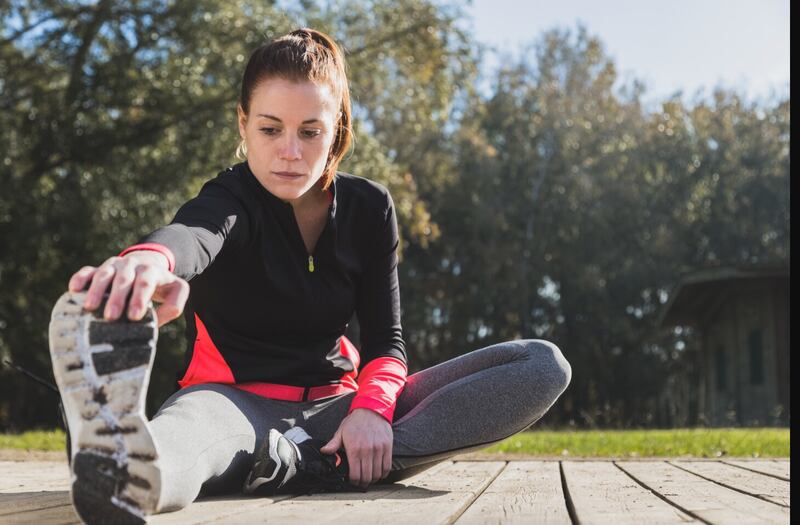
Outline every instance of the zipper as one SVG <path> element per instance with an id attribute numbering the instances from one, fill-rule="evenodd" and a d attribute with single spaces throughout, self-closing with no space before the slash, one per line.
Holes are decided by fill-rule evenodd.
<path id="1" fill-rule="evenodd" d="M 313 273 L 315 270 L 315 263 L 313 254 L 307 252 L 297 220 L 293 210 L 290 211 L 291 218 L 294 225 L 294 229 L 296 233 L 296 236 L 299 240 L 299 244 L 307 255 L 307 268 L 309 273 Z M 330 216 L 326 217 L 326 223 L 316 243 L 319 244 L 320 239 L 324 236 L 329 226 Z M 328 208 L 328 215 L 332 207 L 331 203 Z"/>
<path id="2" fill-rule="evenodd" d="M 308 253 L 305 246 L 299 227 L 299 225 L 293 211 L 290 212 L 291 219 L 294 225 L 295 235 L 300 247 L 307 256 L 307 268 L 309 273 L 313 273 L 315 268 L 313 255 Z"/>

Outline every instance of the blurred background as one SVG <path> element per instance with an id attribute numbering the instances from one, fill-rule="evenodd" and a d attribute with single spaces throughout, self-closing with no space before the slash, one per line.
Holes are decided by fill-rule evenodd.
<path id="1" fill-rule="evenodd" d="M 0 358 L 11 361 L 52 381 L 47 335 L 50 310 L 74 271 L 86 264 L 96 265 L 162 224 L 209 179 L 233 163 L 238 137 L 234 116 L 241 74 L 250 51 L 267 39 L 305 25 L 328 32 L 343 46 L 348 61 L 356 122 L 356 145 L 340 169 L 386 184 L 395 199 L 401 228 L 401 295 L 410 373 L 498 341 L 542 337 L 557 343 L 573 366 L 573 383 L 536 428 L 620 428 L 787 425 L 789 420 L 789 0 L 646 3 L 623 0 L 604 2 L 373 0 L 310 1 L 202 0 L 81 1 L 11 0 L 0 3 Z M 0 432 L 59 426 L 57 399 L 52 392 L 8 367 L 0 369 Z M 183 320 L 162 328 L 148 401 L 150 415 L 174 389 L 185 346 Z"/>

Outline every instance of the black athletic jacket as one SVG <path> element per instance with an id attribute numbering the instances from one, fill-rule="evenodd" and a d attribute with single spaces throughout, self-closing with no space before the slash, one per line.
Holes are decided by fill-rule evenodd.
<path id="1" fill-rule="evenodd" d="M 393 200 L 384 186 L 361 177 L 337 171 L 330 189 L 332 196 L 327 222 L 312 255 L 307 253 L 291 206 L 261 186 L 245 162 L 228 168 L 203 186 L 199 194 L 181 207 L 172 222 L 138 241 L 166 246 L 175 256 L 174 274 L 190 281 L 191 293 L 186 309 L 188 348 L 181 382 L 182 386 L 203 382 L 264 382 L 298 386 L 334 385 L 378 357 L 393 357 L 407 363 L 401 325 L 397 263 L 398 229 Z M 358 315 L 361 341 L 360 356 L 354 357 L 342 337 L 354 311 Z"/>

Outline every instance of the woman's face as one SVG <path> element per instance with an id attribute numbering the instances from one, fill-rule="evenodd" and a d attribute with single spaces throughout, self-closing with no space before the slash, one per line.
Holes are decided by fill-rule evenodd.
<path id="1" fill-rule="evenodd" d="M 335 124 L 339 109 L 330 87 L 324 84 L 320 85 L 308 81 L 295 82 L 279 78 L 264 80 L 253 90 L 248 116 L 239 108 L 239 131 L 246 144 L 248 163 L 254 175 L 269 192 L 286 201 L 294 201 L 304 196 L 313 187 L 321 188 L 320 181 L 335 134 Z"/>

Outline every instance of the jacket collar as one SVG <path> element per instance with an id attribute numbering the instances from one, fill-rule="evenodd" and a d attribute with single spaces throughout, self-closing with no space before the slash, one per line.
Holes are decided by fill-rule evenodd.
<path id="1" fill-rule="evenodd" d="M 293 212 L 291 204 L 284 201 L 267 190 L 258 180 L 252 172 L 247 161 L 244 161 L 241 166 L 246 178 L 250 181 L 251 185 L 257 188 L 258 193 L 263 196 L 265 201 L 273 208 L 281 210 L 285 212 L 289 211 Z M 337 206 L 337 184 L 339 177 L 338 172 L 334 174 L 332 182 L 329 186 L 328 190 L 333 196 L 329 210 L 329 215 L 332 219 L 335 215 Z"/>

